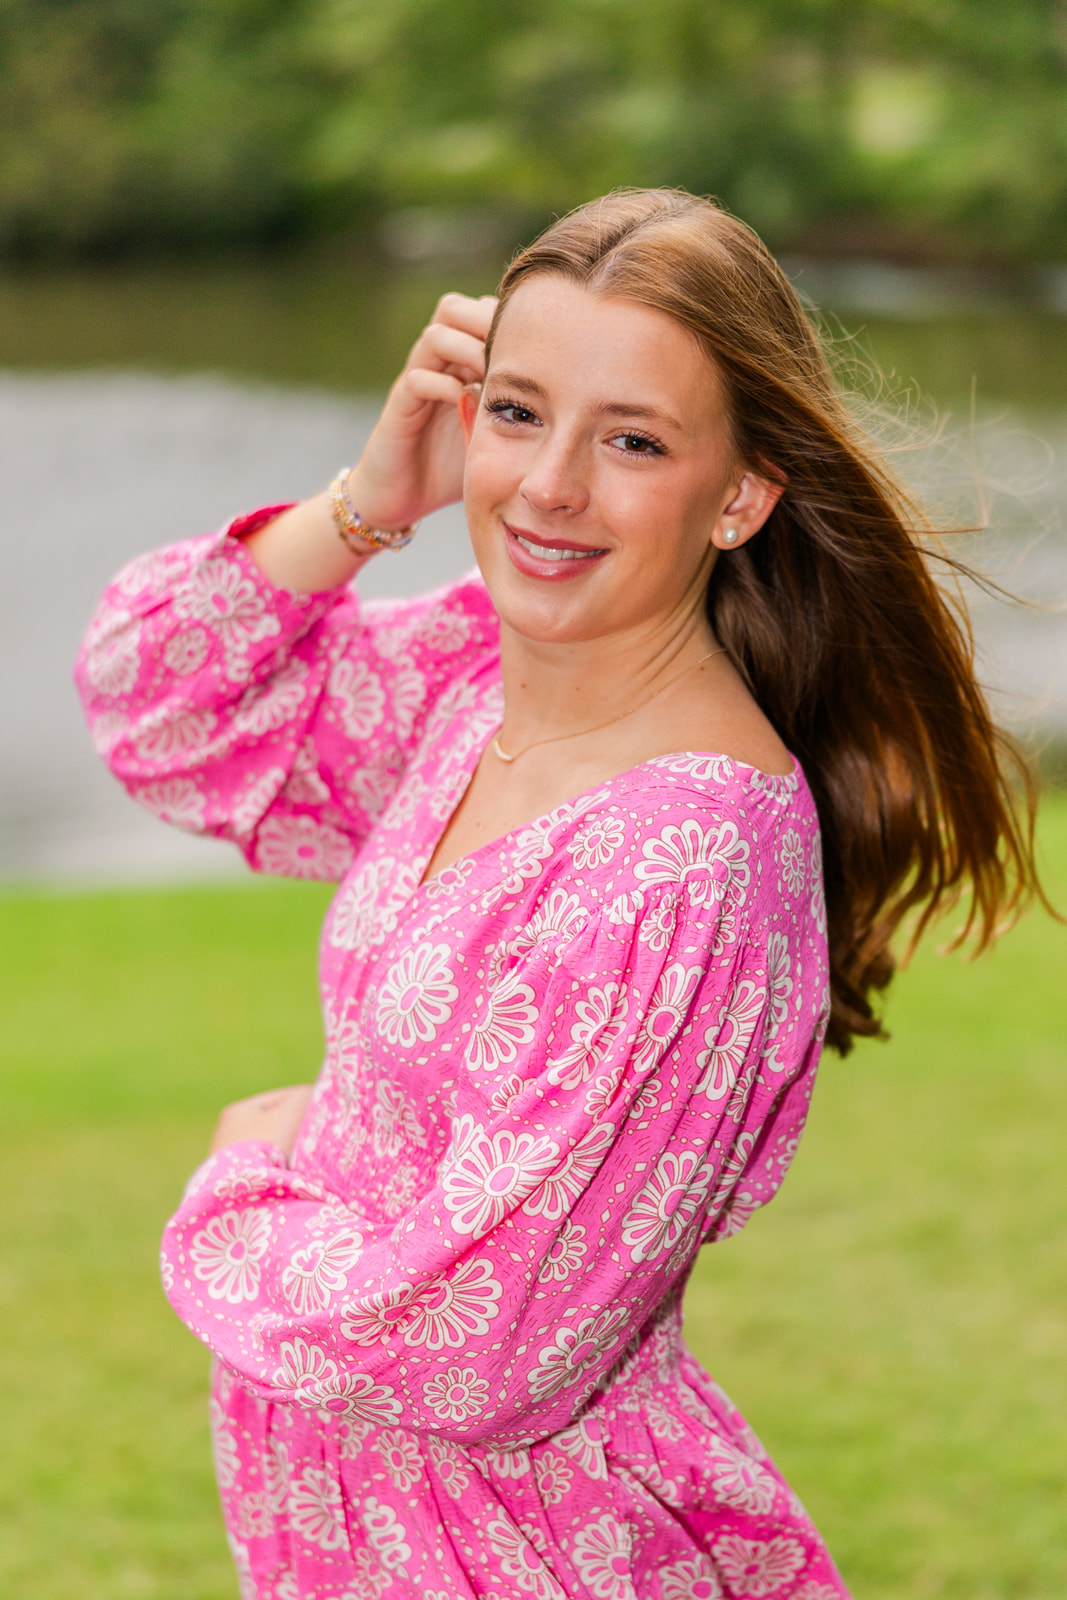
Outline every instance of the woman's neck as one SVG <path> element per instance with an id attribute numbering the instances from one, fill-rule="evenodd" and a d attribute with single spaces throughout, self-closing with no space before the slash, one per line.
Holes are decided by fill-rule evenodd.
<path id="1" fill-rule="evenodd" d="M 654 629 L 571 643 L 534 642 L 502 627 L 501 656 L 506 712 L 499 738 L 506 748 L 523 749 L 533 744 L 599 727 L 636 711 L 717 647 L 705 615 L 693 613 Z"/>

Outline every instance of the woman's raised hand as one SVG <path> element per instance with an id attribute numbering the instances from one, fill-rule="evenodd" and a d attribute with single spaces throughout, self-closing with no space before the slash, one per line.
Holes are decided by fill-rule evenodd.
<path id="1" fill-rule="evenodd" d="M 481 383 L 485 369 L 485 341 L 496 305 L 495 296 L 475 298 L 451 292 L 440 299 L 432 319 L 415 344 L 390 394 L 361 458 L 349 478 L 349 498 L 368 524 L 389 528 L 401 528 L 462 497 L 465 442 L 456 406 L 466 384 Z"/>
<path id="2" fill-rule="evenodd" d="M 462 497 L 465 442 L 456 404 L 467 384 L 482 382 L 485 368 L 485 341 L 496 305 L 494 296 L 473 298 L 455 292 L 441 297 L 432 320 L 415 344 L 390 394 L 359 462 L 348 477 L 348 500 L 370 527 L 401 528 Z M 371 554 L 357 555 L 339 538 L 327 490 L 247 535 L 244 546 L 265 575 L 280 588 L 303 592 L 325 591 L 348 581 Z"/>

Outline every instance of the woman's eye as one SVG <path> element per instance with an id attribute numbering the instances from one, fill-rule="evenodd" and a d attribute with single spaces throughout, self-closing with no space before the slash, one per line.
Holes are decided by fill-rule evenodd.
<path id="1" fill-rule="evenodd" d="M 487 409 L 495 415 L 503 418 L 506 422 L 521 424 L 536 423 L 538 419 L 533 411 L 526 407 L 517 403 L 505 401 L 491 402 Z"/>
<path id="2" fill-rule="evenodd" d="M 662 447 L 654 440 L 644 435 L 628 433 L 616 436 L 612 442 L 621 448 L 623 453 L 641 455 L 662 454 Z"/>

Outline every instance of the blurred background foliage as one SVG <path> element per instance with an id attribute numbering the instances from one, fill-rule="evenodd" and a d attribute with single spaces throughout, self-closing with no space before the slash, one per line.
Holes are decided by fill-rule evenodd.
<path id="1" fill-rule="evenodd" d="M 495 251 L 556 211 L 620 183 L 677 184 L 718 195 L 780 250 L 1013 266 L 1067 256 L 1067 4 L 1062 0 L 650 0 L 530 0 L 518 7 L 482 0 L 0 0 L 0 254 L 15 258 L 114 253 L 181 241 L 187 248 L 312 238 L 385 220 L 385 242 L 397 256 L 447 255 L 450 229 Z"/>

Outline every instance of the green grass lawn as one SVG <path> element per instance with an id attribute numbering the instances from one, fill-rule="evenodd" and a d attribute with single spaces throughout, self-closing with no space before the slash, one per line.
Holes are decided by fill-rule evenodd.
<path id="1" fill-rule="evenodd" d="M 925 950 L 897 984 L 888 1013 L 893 1041 L 825 1060 L 805 1143 L 781 1196 L 736 1239 L 704 1252 L 688 1297 L 688 1340 L 746 1412 L 818 1520 L 859 1600 L 1062 1600 L 1067 1591 L 1064 1424 L 1067 1407 L 1067 1291 L 1063 1266 L 1067 1213 L 1067 930 L 1036 914 L 975 966 Z M 0 902 L 5 1147 L 0 1258 L 4 1447 L 0 1454 L 0 1596 L 5 1600 L 234 1600 L 236 1590 L 216 1508 L 205 1425 L 206 1354 L 172 1317 L 156 1284 L 156 1238 L 223 1100 L 314 1073 L 321 1041 L 314 973 L 316 934 L 327 893 L 318 887 L 279 884 L 158 892 L 8 897 Z M 1067 796 L 1047 804 L 1042 834 L 1052 885 L 1067 902 Z"/>

